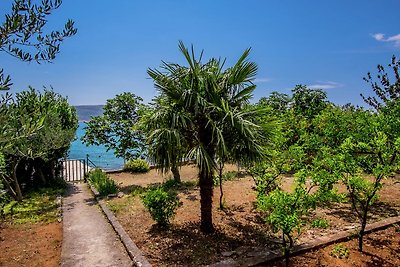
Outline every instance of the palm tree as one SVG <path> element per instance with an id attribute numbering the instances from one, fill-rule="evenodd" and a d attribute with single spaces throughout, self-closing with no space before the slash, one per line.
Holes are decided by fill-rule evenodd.
<path id="1" fill-rule="evenodd" d="M 263 153 L 259 144 L 260 137 L 258 127 L 248 119 L 251 114 L 244 111 L 244 107 L 248 102 L 255 87 L 252 81 L 255 77 L 257 70 L 257 65 L 247 60 L 250 50 L 246 49 L 234 66 L 224 69 L 225 61 L 213 58 L 203 64 L 201 63 L 203 51 L 197 60 L 192 46 L 191 52 L 179 41 L 179 47 L 189 66 L 182 66 L 177 64 L 162 62 L 161 70 L 153 69 L 148 69 L 149 76 L 154 80 L 155 86 L 164 100 L 152 117 L 153 122 L 164 118 L 164 122 L 151 132 L 147 140 L 156 148 L 149 151 L 150 156 L 157 165 L 164 169 L 170 168 L 172 164 L 179 164 L 184 157 L 194 159 L 199 169 L 199 180 L 201 203 L 201 232 L 210 233 L 214 232 L 212 217 L 213 176 L 217 168 L 216 160 L 218 155 L 227 155 L 231 153 L 232 149 L 239 150 L 233 143 L 240 139 L 240 161 L 253 162 Z M 178 150 L 183 152 L 177 157 L 173 158 L 173 152 Z"/>

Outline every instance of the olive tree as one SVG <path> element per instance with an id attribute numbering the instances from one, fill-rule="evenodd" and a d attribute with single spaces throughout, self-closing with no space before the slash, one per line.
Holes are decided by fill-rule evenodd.
<path id="1" fill-rule="evenodd" d="M 1 51 L 23 61 L 28 62 L 34 61 L 39 63 L 52 61 L 59 52 L 61 43 L 67 38 L 75 35 L 77 31 L 72 20 L 68 20 L 62 30 L 51 31 L 47 33 L 44 31 L 48 22 L 48 18 L 54 10 L 58 9 L 62 5 L 62 0 L 45 0 L 41 1 L 29 0 L 14 0 L 9 13 L 5 15 L 5 19 L 0 26 L 0 51 Z M 10 76 L 5 74 L 3 69 L 0 69 L 0 90 L 8 90 L 12 84 Z"/>

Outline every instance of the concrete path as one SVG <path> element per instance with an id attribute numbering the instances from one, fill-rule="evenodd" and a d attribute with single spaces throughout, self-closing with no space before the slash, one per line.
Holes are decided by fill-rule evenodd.
<path id="1" fill-rule="evenodd" d="M 67 194 L 63 201 L 63 238 L 61 260 L 61 267 L 76 267 L 80 266 L 84 267 L 91 266 L 105 267 L 112 266 L 132 266 L 132 262 L 121 242 L 101 211 L 97 203 L 88 188 L 87 184 L 81 183 L 68 185 Z"/>

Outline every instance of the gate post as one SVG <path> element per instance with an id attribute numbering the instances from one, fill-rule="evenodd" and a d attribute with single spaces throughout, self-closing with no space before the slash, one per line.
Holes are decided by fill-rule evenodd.
<path id="1" fill-rule="evenodd" d="M 83 163 L 83 168 L 84 180 L 85 184 L 87 182 L 86 179 L 86 166 L 87 162 L 84 158 Z"/>

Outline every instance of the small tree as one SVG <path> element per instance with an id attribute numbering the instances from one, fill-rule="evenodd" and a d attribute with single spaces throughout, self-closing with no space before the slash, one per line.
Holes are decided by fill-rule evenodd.
<path id="1" fill-rule="evenodd" d="M 337 192 L 330 186 L 338 180 L 334 178 L 338 176 L 336 172 L 330 172 L 326 171 L 334 162 L 333 160 L 328 163 L 317 166 L 315 162 L 311 165 L 306 166 L 296 174 L 295 187 L 293 191 L 287 192 L 280 188 L 276 183 L 277 178 L 273 168 L 270 175 L 266 174 L 272 169 L 269 167 L 262 172 L 260 172 L 261 166 L 259 168 L 258 173 L 262 173 L 262 176 L 256 178 L 261 179 L 267 177 L 266 181 L 272 181 L 267 188 L 263 182 L 257 186 L 257 208 L 266 213 L 265 221 L 272 225 L 274 231 L 282 233 L 282 247 L 286 261 L 286 266 L 289 266 L 289 257 L 296 240 L 301 235 L 301 228 L 306 222 L 306 215 L 319 205 L 325 205 L 338 199 Z M 270 190 L 275 187 L 273 191 Z"/>
<path id="2" fill-rule="evenodd" d="M 377 131 L 375 135 L 370 137 L 368 142 L 357 141 L 351 138 L 346 139 L 341 148 L 341 156 L 343 160 L 341 166 L 343 173 L 343 182 L 346 186 L 348 191 L 348 196 L 352 205 L 353 210 L 360 222 L 360 229 L 358 235 L 358 241 L 359 250 L 363 252 L 363 240 L 365 229 L 367 224 L 368 216 L 372 206 L 378 198 L 378 193 L 382 186 L 382 182 L 384 178 L 391 174 L 398 153 L 400 148 L 400 137 L 393 142 L 387 139 L 387 135 L 382 132 Z M 369 181 L 365 176 L 365 172 L 372 176 Z"/>
<path id="3" fill-rule="evenodd" d="M 298 238 L 301 233 L 301 227 L 305 222 L 303 216 L 309 213 L 310 210 L 313 206 L 308 192 L 305 187 L 305 179 L 302 178 L 297 180 L 297 185 L 293 192 L 286 192 L 278 188 L 266 195 L 259 194 L 257 200 L 257 208 L 267 213 L 266 221 L 272 225 L 275 232 L 282 232 L 282 247 L 286 262 L 286 266 L 289 266 L 289 259 L 290 253 L 295 243 L 296 238 Z"/>
<path id="4" fill-rule="evenodd" d="M 115 96 L 115 98 L 107 100 L 107 102 L 103 109 L 104 110 L 103 115 L 92 117 L 85 127 L 85 134 L 81 139 L 88 145 L 105 145 L 108 150 L 114 150 L 115 156 L 127 160 L 140 157 L 144 152 L 144 142 L 145 140 L 142 132 L 135 129 L 135 124 L 137 124 L 140 118 L 139 111 L 142 107 L 142 99 L 132 93 L 126 92 Z"/>

